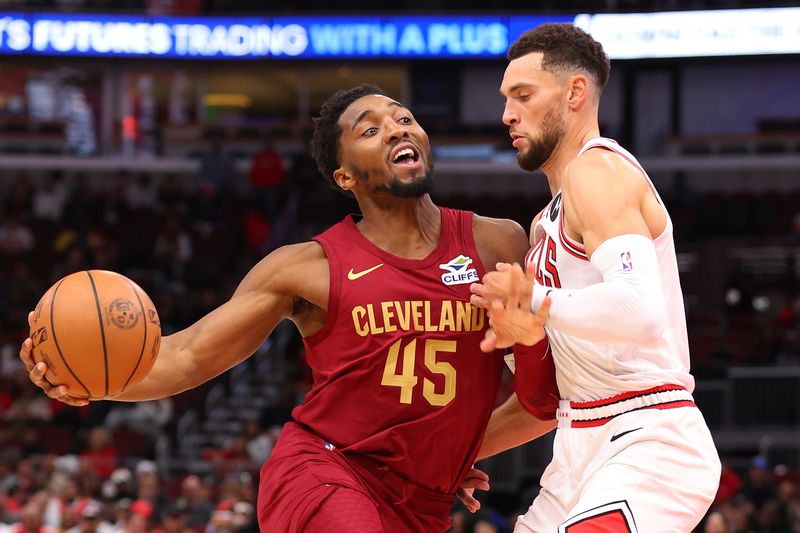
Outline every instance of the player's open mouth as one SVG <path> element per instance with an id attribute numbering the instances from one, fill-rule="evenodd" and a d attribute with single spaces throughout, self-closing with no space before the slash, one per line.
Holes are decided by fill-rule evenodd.
<path id="1" fill-rule="evenodd" d="M 392 163 L 397 166 L 414 167 L 419 165 L 419 153 L 415 147 L 407 143 L 405 143 L 395 148 L 390 158 Z"/>

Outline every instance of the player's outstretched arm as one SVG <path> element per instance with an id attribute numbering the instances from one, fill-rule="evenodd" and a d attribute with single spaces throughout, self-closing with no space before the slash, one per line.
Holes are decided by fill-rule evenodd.
<path id="1" fill-rule="evenodd" d="M 314 242 L 282 247 L 260 261 L 245 277 L 229 300 L 186 329 L 163 338 L 156 362 L 147 376 L 135 386 L 112 399 L 123 401 L 151 400 L 170 396 L 195 387 L 215 377 L 250 356 L 265 340 L 281 319 L 291 316 L 297 297 L 311 299 L 315 304 L 326 305 L 328 301 L 320 302 L 307 291 L 328 295 L 326 290 L 315 290 L 309 286 L 308 280 L 327 279 L 327 263 L 319 245 Z M 46 366 L 43 362 L 34 366 L 30 346 L 30 339 L 26 339 L 20 351 L 20 356 L 30 373 L 31 380 L 51 397 L 72 405 L 84 405 L 87 401 L 67 395 L 65 387 L 52 387 L 44 379 Z"/>

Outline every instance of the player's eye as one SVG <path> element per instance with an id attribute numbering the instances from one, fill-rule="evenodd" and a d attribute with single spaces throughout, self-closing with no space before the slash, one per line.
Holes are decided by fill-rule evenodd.
<path id="1" fill-rule="evenodd" d="M 362 134 L 362 136 L 369 136 L 373 135 L 377 133 L 378 129 L 377 127 L 368 127 Z"/>
<path id="2" fill-rule="evenodd" d="M 413 122 L 411 118 L 409 117 L 402 117 L 397 121 L 400 123 L 406 125 L 410 124 Z"/>

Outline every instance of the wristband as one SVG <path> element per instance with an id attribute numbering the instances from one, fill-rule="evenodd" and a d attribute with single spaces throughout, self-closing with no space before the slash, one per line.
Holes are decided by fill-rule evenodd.
<path id="1" fill-rule="evenodd" d="M 531 304 L 530 308 L 532 313 L 536 314 L 541 306 L 544 300 L 553 290 L 552 288 L 548 288 L 542 285 L 534 284 L 531 296 Z"/>

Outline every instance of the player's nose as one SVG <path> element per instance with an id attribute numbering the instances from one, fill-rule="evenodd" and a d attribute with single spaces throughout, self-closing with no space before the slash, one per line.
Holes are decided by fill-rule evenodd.
<path id="1" fill-rule="evenodd" d="M 519 115 L 508 102 L 505 103 L 502 118 L 503 123 L 509 126 L 519 123 Z"/>
<path id="2" fill-rule="evenodd" d="M 386 120 L 384 130 L 385 134 L 384 139 L 386 143 L 391 143 L 401 138 L 405 138 L 409 137 L 408 129 L 403 125 L 393 120 Z"/>

